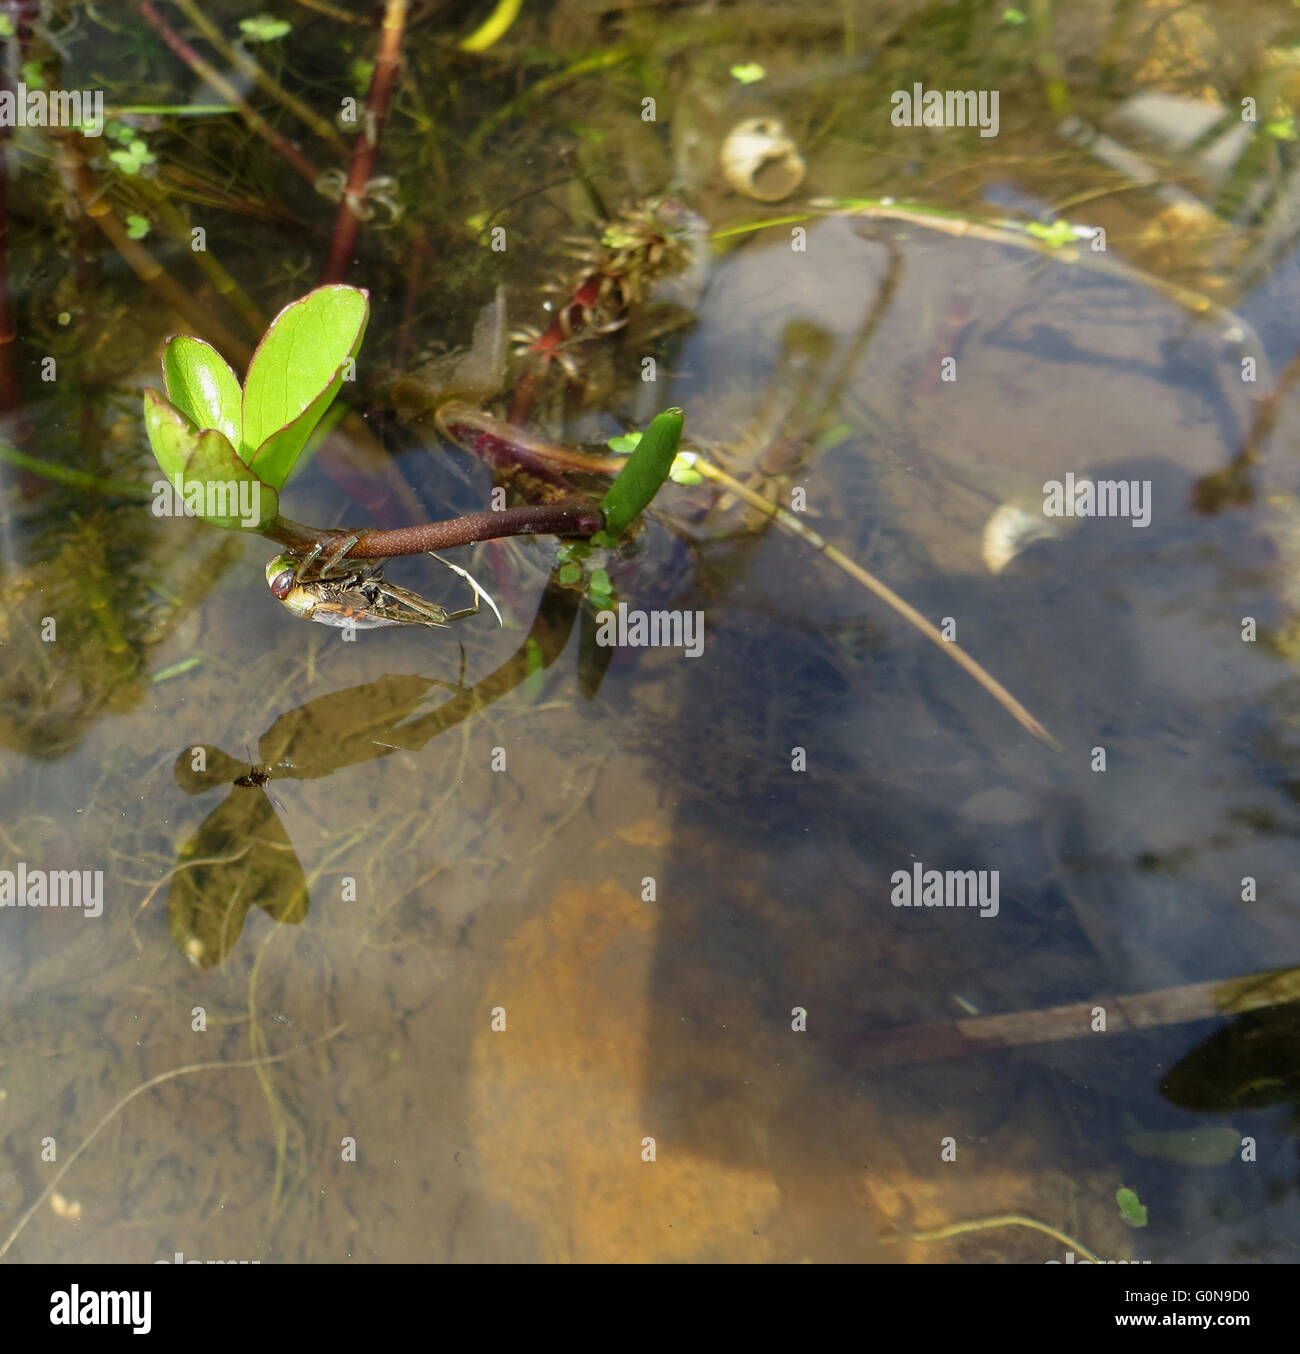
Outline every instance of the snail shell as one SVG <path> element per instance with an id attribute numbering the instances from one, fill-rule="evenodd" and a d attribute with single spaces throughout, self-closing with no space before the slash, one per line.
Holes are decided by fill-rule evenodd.
<path id="1" fill-rule="evenodd" d="M 787 197 L 799 187 L 806 173 L 805 163 L 779 120 L 761 116 L 739 122 L 726 137 L 721 147 L 720 160 L 724 177 L 731 188 L 742 195 L 763 202 L 777 202 Z"/>
<path id="2" fill-rule="evenodd" d="M 1034 541 L 1057 538 L 1063 534 L 1060 526 L 1040 513 L 1031 513 L 1018 504 L 1007 502 L 997 507 L 988 520 L 983 531 L 982 546 L 982 557 L 989 571 L 997 575 Z"/>

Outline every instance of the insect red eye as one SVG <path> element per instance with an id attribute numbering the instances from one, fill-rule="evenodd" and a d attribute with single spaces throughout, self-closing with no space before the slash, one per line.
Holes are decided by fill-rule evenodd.
<path id="1" fill-rule="evenodd" d="M 292 589 L 295 582 L 295 572 L 291 567 L 281 571 L 272 581 L 270 586 L 273 596 L 282 602 Z"/>

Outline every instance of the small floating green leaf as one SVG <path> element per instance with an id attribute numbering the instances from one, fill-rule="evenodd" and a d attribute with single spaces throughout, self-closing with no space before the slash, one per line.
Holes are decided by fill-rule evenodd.
<path id="1" fill-rule="evenodd" d="M 607 440 L 606 444 L 610 450 L 619 455 L 629 455 L 640 442 L 642 435 L 638 430 L 627 434 L 613 436 Z"/>
<path id="2" fill-rule="evenodd" d="M 291 23 L 263 14 L 240 20 L 239 26 L 246 39 L 253 42 L 263 43 L 277 40 L 292 31 Z"/>
<path id="3" fill-rule="evenodd" d="M 1138 1196 L 1135 1191 L 1121 1187 L 1116 1194 L 1116 1199 L 1123 1221 L 1132 1228 L 1140 1228 L 1146 1226 L 1148 1221 L 1148 1209 L 1140 1203 Z"/>
<path id="4" fill-rule="evenodd" d="M 733 64 L 728 73 L 741 84 L 748 84 L 755 83 L 764 79 L 767 73 L 765 69 L 760 63 L 754 62 Z"/>
<path id="5" fill-rule="evenodd" d="M 674 459 L 669 474 L 671 479 L 676 483 L 684 485 L 692 485 L 702 483 L 704 478 L 698 471 L 694 469 L 690 459 L 678 453 Z"/>
<path id="6" fill-rule="evenodd" d="M 1059 248 L 1069 244 L 1077 243 L 1077 237 L 1072 226 L 1068 222 L 1057 220 L 1048 225 L 1035 222 L 1027 222 L 1024 227 L 1026 233 L 1054 248 Z"/>

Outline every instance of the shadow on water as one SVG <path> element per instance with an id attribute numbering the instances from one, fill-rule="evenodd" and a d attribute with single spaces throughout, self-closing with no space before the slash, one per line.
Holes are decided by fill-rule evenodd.
<path id="1" fill-rule="evenodd" d="M 706 486 L 668 486 L 634 558 L 614 570 L 630 606 L 701 614 L 703 648 L 595 648 L 595 617 L 549 578 L 552 543 L 529 541 L 477 552 L 509 625 L 364 632 L 356 644 L 279 614 L 261 580 L 265 543 L 149 514 L 138 405 L 175 318 L 93 234 L 59 226 L 76 176 L 34 128 L 12 143 L 6 263 L 24 363 L 54 353 L 73 379 L 27 380 L 5 434 L 45 465 L 0 462 L 0 869 L 100 871 L 103 911 L 0 908 L 0 1251 L 15 1258 L 368 1260 L 1046 1260 L 1060 1245 L 1030 1228 L 921 1240 L 914 1233 L 1009 1212 L 1042 1221 L 1108 1258 L 1283 1260 L 1295 1230 L 1295 992 L 1279 983 L 1264 1006 L 1215 1006 L 1215 985 L 1296 962 L 1295 475 L 1280 455 L 1245 458 L 1246 492 L 1206 510 L 1205 480 L 1233 463 L 1295 341 L 1270 308 L 1270 221 L 1244 218 L 1223 184 L 1204 234 L 1171 225 L 1085 146 L 1056 139 L 1044 89 L 1010 25 L 983 30 L 972 6 L 899 7 L 868 53 L 844 17 L 773 5 L 726 12 L 686 5 L 671 36 L 636 8 L 608 18 L 595 64 L 583 5 L 519 19 L 543 66 L 513 47 L 473 63 L 425 25 L 407 34 L 408 77 L 381 152 L 405 213 L 364 230 L 352 280 L 371 288 L 373 317 L 356 396 L 374 442 L 364 463 L 325 449 L 285 494 L 302 521 L 387 524 L 482 509 L 488 474 L 396 416 L 390 379 L 447 358 L 503 283 L 513 322 L 549 321 L 536 297 L 565 231 L 585 229 L 593 188 L 614 207 L 671 187 L 720 233 L 711 270 L 661 309 L 580 349 L 586 396 L 555 382 L 533 420 L 556 439 L 601 441 L 675 402 L 696 445 L 803 521 L 892 585 L 993 671 L 1061 742 L 1059 754 L 1036 742 L 954 664 L 797 538 Z M 115 211 L 149 217 L 153 253 L 216 313 L 225 302 L 156 197 L 179 204 L 264 312 L 309 289 L 327 247 L 335 208 L 279 169 L 238 120 L 131 121 L 160 154 L 153 174 L 90 163 Z M 1126 47 L 1099 7 L 1081 5 L 1064 44 L 1082 115 L 1105 122 L 1122 90 L 1158 85 L 1172 57 L 1150 33 Z M 807 192 L 770 209 L 734 196 L 716 168 L 727 128 L 775 108 L 809 162 Z M 821 217 L 811 196 L 903 194 L 985 219 L 1098 213 L 1109 251 L 880 211 Z M 890 93 L 920 62 L 930 83 L 1002 89 L 1001 139 L 889 124 Z M 168 95 L 151 40 L 97 25 L 86 16 L 124 101 L 207 99 L 179 64 Z M 1044 486 L 1074 476 L 1135 485 L 1129 517 L 1045 517 Z M 996 909 L 896 905 L 925 870 L 997 878 Z M 292 65 L 347 91 L 353 46 L 319 16 L 302 20 Z M 1240 45 L 1216 47 L 1222 5 L 1184 43 L 1247 88 Z M 1126 1185 L 1151 1209 L 1143 1232 L 1123 1225 L 1114 1196 Z M 1280 400 L 1271 446 L 1294 442 L 1294 400 Z M 1219 303 L 1248 290 L 1258 338 Z M 727 71 L 759 54 L 766 73 L 752 88 Z M 1281 18 L 1261 30 L 1254 62 L 1289 33 Z M 60 78 L 84 82 L 81 37 Z M 878 1054 L 902 1030 L 907 1058 Z"/>

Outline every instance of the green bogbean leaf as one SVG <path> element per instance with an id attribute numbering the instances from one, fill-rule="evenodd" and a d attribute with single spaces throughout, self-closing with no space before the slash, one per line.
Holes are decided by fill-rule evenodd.
<path id="1" fill-rule="evenodd" d="M 284 483 L 306 441 L 341 386 L 343 365 L 359 351 L 369 316 L 368 292 L 339 284 L 320 287 L 287 307 L 275 317 L 255 352 L 245 380 L 242 405 L 243 441 L 240 451 L 260 479 L 276 488 Z"/>
<path id="2" fill-rule="evenodd" d="M 278 513 L 278 493 L 274 487 L 264 482 L 245 465 L 224 435 L 215 430 L 206 430 L 198 434 L 194 451 L 184 472 L 187 485 L 197 482 L 204 482 L 206 505 L 198 514 L 211 524 L 231 529 L 256 530 L 272 521 Z M 251 505 L 251 514 L 244 516 L 243 505 Z"/>
<path id="3" fill-rule="evenodd" d="M 164 354 L 163 369 L 169 401 L 200 430 L 215 429 L 221 432 L 235 448 L 240 448 L 242 437 L 242 393 L 238 379 L 227 363 L 212 346 L 200 339 L 188 336 L 176 336 L 169 341 Z"/>
<path id="4" fill-rule="evenodd" d="M 182 473 L 194 449 L 198 430 L 189 419 L 153 389 L 146 389 L 144 393 L 144 418 L 147 436 L 159 467 L 168 479 Z"/>
<path id="5" fill-rule="evenodd" d="M 261 482 L 244 464 L 223 432 L 215 429 L 198 430 L 185 415 L 152 390 L 145 391 L 144 414 L 146 429 L 154 455 L 168 482 L 195 514 L 215 525 L 231 529 L 255 529 L 269 523 L 278 514 L 278 495 L 274 488 Z"/>
<path id="6" fill-rule="evenodd" d="M 626 464 L 606 494 L 600 505 L 605 515 L 605 536 L 615 542 L 640 512 L 650 503 L 668 475 L 675 458 L 683 427 L 682 409 L 673 407 L 659 414 L 641 437 Z"/>

